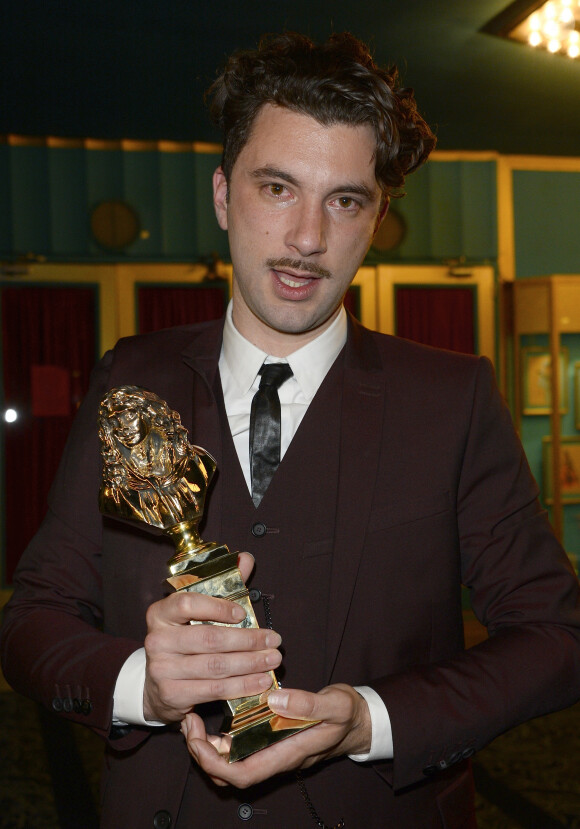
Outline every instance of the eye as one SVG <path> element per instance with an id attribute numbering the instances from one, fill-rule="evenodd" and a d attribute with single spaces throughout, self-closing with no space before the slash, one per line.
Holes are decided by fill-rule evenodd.
<path id="1" fill-rule="evenodd" d="M 268 185 L 270 192 L 274 195 L 280 195 L 282 194 L 284 190 L 284 186 L 280 184 L 275 183 L 273 184 Z"/>
<path id="2" fill-rule="evenodd" d="M 346 196 L 339 196 L 335 198 L 330 202 L 330 206 L 346 212 L 355 212 L 359 210 L 361 206 L 360 202 L 356 200 L 351 196 L 344 195 Z"/>

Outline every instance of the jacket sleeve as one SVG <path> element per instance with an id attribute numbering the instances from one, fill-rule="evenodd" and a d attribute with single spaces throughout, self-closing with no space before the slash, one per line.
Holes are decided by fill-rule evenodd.
<path id="1" fill-rule="evenodd" d="M 1 634 L 2 667 L 7 680 L 14 689 L 70 719 L 87 725 L 104 738 L 113 740 L 115 748 L 131 747 L 148 736 L 146 730 L 132 730 L 129 735 L 111 728 L 114 686 L 124 660 L 143 643 L 104 633 L 101 561 L 101 519 L 97 506 L 100 472 L 96 414 L 107 385 L 111 357 L 108 353 L 94 371 L 90 389 L 77 415 L 50 494 L 48 512 L 40 529 L 23 555 L 15 574 L 14 593 L 6 608 Z"/>
<path id="2" fill-rule="evenodd" d="M 489 639 L 443 662 L 421 665 L 411 670 L 370 683 L 383 698 L 391 719 L 395 761 L 377 766 L 397 789 L 410 785 L 472 755 L 499 734 L 524 721 L 573 704 L 580 697 L 580 617 L 578 582 L 537 498 L 537 490 L 508 411 L 498 391 L 489 361 L 480 359 L 474 383 L 470 422 L 462 455 L 456 506 L 463 584 L 469 589 L 474 613 L 488 629 Z"/>

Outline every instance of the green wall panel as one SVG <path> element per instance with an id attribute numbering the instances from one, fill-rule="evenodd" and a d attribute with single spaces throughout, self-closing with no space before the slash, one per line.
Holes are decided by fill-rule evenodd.
<path id="1" fill-rule="evenodd" d="M 11 148 L 11 203 L 13 250 L 16 255 L 24 254 L 49 255 L 52 251 L 50 232 L 50 202 L 48 164 L 48 149 L 44 147 L 23 147 L 17 146 Z"/>
<path id="2" fill-rule="evenodd" d="M 515 170 L 513 177 L 516 278 L 580 272 L 580 234 L 578 230 L 580 215 L 580 173 Z"/>
<path id="3" fill-rule="evenodd" d="M 169 152 L 160 154 L 160 194 L 162 237 L 162 249 L 166 255 L 190 257 L 197 256 L 196 226 L 197 218 L 196 195 L 197 184 L 196 179 L 195 154 L 190 152 Z"/>
<path id="4" fill-rule="evenodd" d="M 125 250 L 125 255 L 147 258 L 153 256 L 157 257 L 163 254 L 163 237 L 161 223 L 160 198 L 160 153 L 156 151 L 134 151 L 132 152 L 123 152 L 124 200 L 138 213 L 141 229 L 146 232 Z"/>
<path id="5" fill-rule="evenodd" d="M 429 195 L 430 184 L 429 173 L 429 165 L 423 167 L 408 177 L 405 186 L 406 195 L 402 198 L 392 200 L 392 207 L 403 216 L 407 225 L 407 234 L 398 252 L 400 258 L 411 260 L 427 260 L 431 258 L 430 222 L 431 210 Z"/>
<path id="6" fill-rule="evenodd" d="M 11 157 L 10 148 L 7 146 L 0 145 L 0 253 L 7 254 L 11 253 L 13 249 L 11 213 L 11 194 L 12 190 L 10 165 Z"/>
<path id="7" fill-rule="evenodd" d="M 87 168 L 87 217 L 90 223 L 90 212 L 99 204 L 104 201 L 124 199 L 124 183 L 123 154 L 121 150 L 90 150 L 86 152 Z M 106 253 L 91 237 L 89 250 L 93 258 L 106 258 Z"/>
<path id="8" fill-rule="evenodd" d="M 51 252 L 62 256 L 83 257 L 87 255 L 89 250 L 89 217 L 87 207 L 87 184 L 86 153 L 83 148 L 74 148 L 70 149 L 54 148 L 47 153 L 48 163 L 50 208 L 48 215 L 50 224 Z"/>
<path id="9" fill-rule="evenodd" d="M 460 200 L 462 207 L 462 243 L 467 259 L 497 259 L 497 167 L 495 162 L 461 162 L 460 193 Z"/>
<path id="10" fill-rule="evenodd" d="M 473 261 L 495 260 L 497 256 L 497 198 L 496 165 L 494 161 L 433 161 L 409 176 L 405 185 L 406 195 L 403 199 L 393 200 L 392 206 L 404 217 L 408 228 L 406 237 L 395 256 L 399 261 L 438 261 L 462 258 Z"/>

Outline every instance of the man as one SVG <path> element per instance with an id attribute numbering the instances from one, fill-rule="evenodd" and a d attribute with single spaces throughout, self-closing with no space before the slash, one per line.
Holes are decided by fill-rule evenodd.
<path id="1" fill-rule="evenodd" d="M 317 47 L 301 36 L 286 35 L 264 41 L 258 51 L 234 56 L 213 89 L 213 114 L 225 131 L 223 163 L 214 176 L 215 209 L 220 226 L 229 233 L 233 270 L 233 298 L 226 320 L 122 341 L 98 366 L 52 492 L 49 515 L 21 564 L 3 632 L 5 674 L 15 688 L 57 708 L 73 700 L 68 716 L 91 726 L 107 740 L 102 815 L 104 827 L 235 826 L 248 819 L 263 827 L 340 826 L 353 827 L 475 827 L 469 756 L 498 734 L 523 720 L 575 702 L 580 676 L 578 585 L 537 501 L 537 491 L 486 360 L 434 350 L 364 330 L 342 309 L 342 299 L 396 190 L 435 144 L 408 91 L 396 88 L 396 74 L 378 70 L 361 44 L 346 34 Z M 189 620 L 238 623 L 244 614 L 236 604 L 192 593 L 164 595 L 168 544 L 157 535 L 99 515 L 95 505 L 100 476 L 95 416 L 106 390 L 126 383 L 147 386 L 179 412 L 194 441 L 217 458 L 218 472 L 207 502 L 203 538 L 253 553 L 240 555 L 240 569 L 250 583 L 261 630 L 189 624 Z M 274 668 L 284 687 L 268 697 L 272 710 L 285 716 L 320 720 L 319 724 L 232 765 L 222 755 L 219 700 L 267 691 Z M 248 447 L 252 404 L 264 362 L 287 362 L 294 373 L 279 389 L 282 413 L 281 463 L 264 493 L 255 493 Z M 464 651 L 461 613 L 461 582 L 471 590 L 473 608 L 492 634 L 485 643 Z"/>

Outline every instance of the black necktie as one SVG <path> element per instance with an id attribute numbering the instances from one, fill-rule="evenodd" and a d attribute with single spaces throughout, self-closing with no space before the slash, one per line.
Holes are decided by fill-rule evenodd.
<path id="1" fill-rule="evenodd" d="M 252 401 L 250 423 L 250 468 L 252 492 L 252 498 L 257 508 L 280 462 L 280 405 L 278 389 L 294 373 L 287 363 L 263 364 L 259 372 L 261 376 L 260 386 Z"/>

